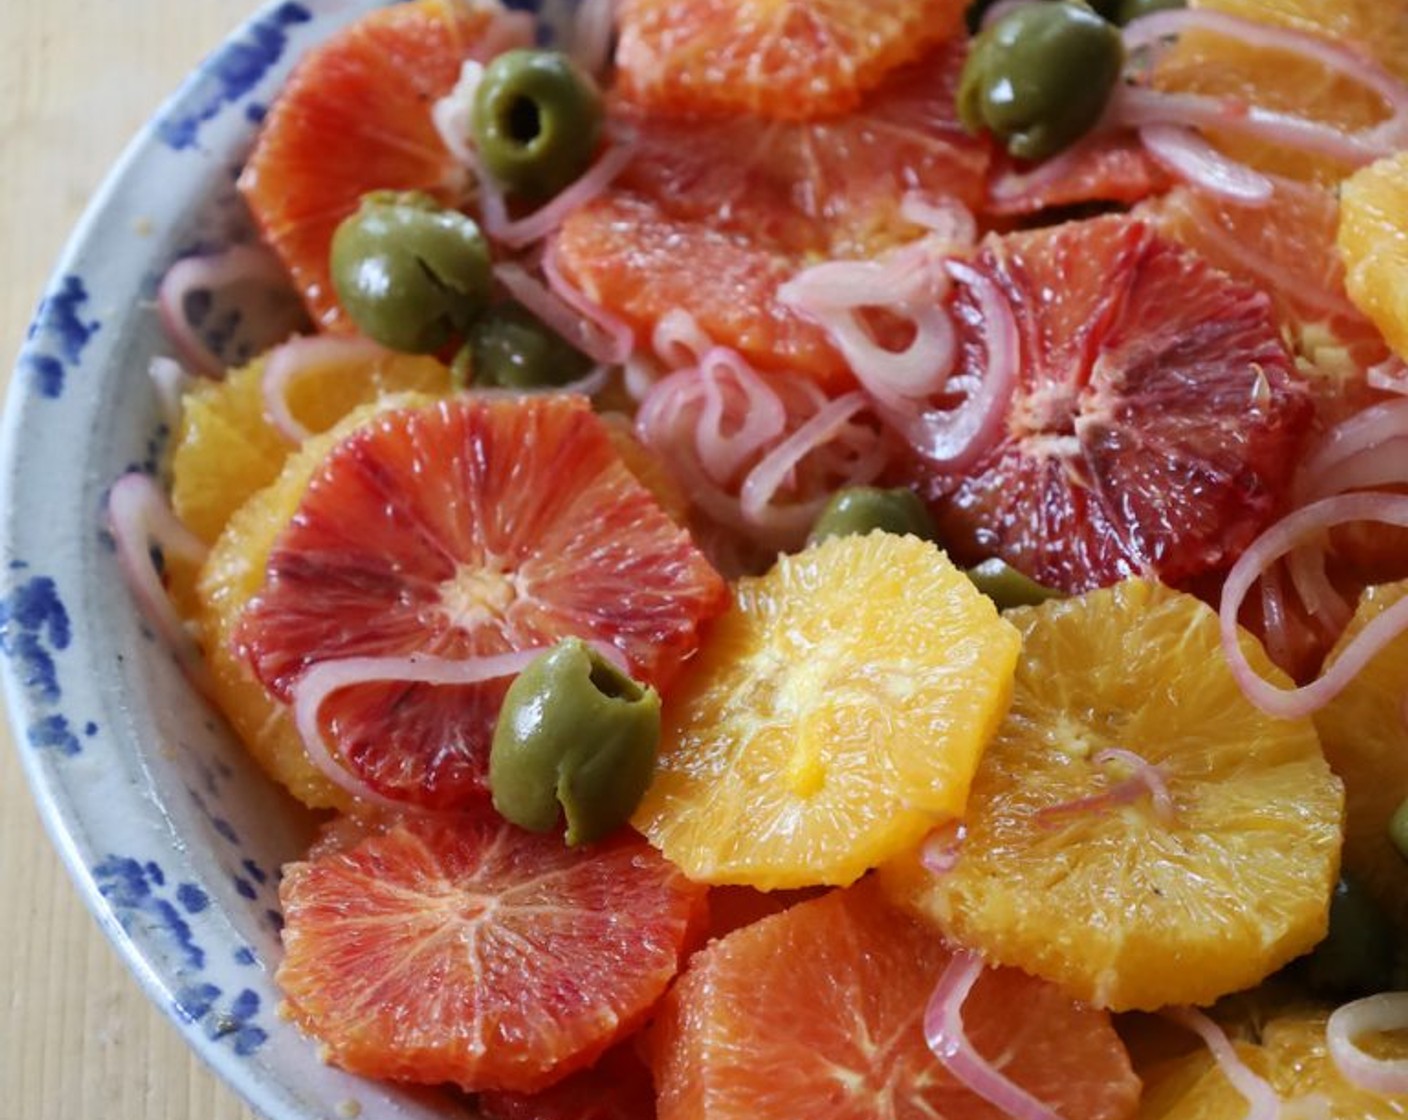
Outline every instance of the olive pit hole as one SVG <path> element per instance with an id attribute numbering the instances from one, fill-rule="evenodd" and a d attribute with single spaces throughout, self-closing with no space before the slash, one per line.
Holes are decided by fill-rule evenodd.
<path id="1" fill-rule="evenodd" d="M 531 97 L 520 95 L 509 104 L 505 118 L 507 135 L 516 143 L 522 147 L 530 147 L 542 134 L 542 118 L 538 103 Z"/>
<path id="2" fill-rule="evenodd" d="M 589 678 L 593 686 L 606 698 L 614 700 L 623 700 L 630 703 L 638 702 L 645 694 L 640 685 L 613 665 L 594 654 L 591 658 L 591 667 Z"/>

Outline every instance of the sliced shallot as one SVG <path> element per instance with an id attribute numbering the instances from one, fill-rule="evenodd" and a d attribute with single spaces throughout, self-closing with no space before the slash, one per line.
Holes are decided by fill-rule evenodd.
<path id="1" fill-rule="evenodd" d="M 1265 204 L 1270 202 L 1274 193 L 1273 184 L 1267 177 L 1246 166 L 1225 156 L 1193 129 L 1171 124 L 1150 124 L 1139 129 L 1139 137 L 1145 149 L 1167 169 L 1184 180 L 1210 194 L 1246 204 Z"/>
<path id="2" fill-rule="evenodd" d="M 313 335 L 296 337 L 270 351 L 265 360 L 260 386 L 265 415 L 273 427 L 291 443 L 298 444 L 314 434 L 292 415 L 288 399 L 289 388 L 309 369 L 332 364 L 373 363 L 389 353 L 372 341 L 358 336 Z"/>
<path id="3" fill-rule="evenodd" d="M 134 471 L 119 478 L 110 489 L 107 506 L 107 522 L 114 540 L 120 570 L 144 618 L 170 650 L 184 673 L 203 693 L 210 694 L 208 670 L 198 644 L 178 614 L 164 586 L 152 552 L 154 545 L 165 558 L 178 558 L 195 567 L 203 563 L 209 550 L 174 514 L 160 488 L 150 476 Z"/>
<path id="4" fill-rule="evenodd" d="M 1379 492 L 1359 492 L 1322 499 L 1290 514 L 1263 532 L 1234 564 L 1224 584 L 1219 608 L 1222 648 L 1235 679 L 1249 700 L 1268 715 L 1293 720 L 1312 714 L 1339 694 L 1373 657 L 1408 627 L 1408 598 L 1393 605 L 1371 621 L 1340 654 L 1334 664 L 1311 684 L 1286 690 L 1260 677 L 1248 660 L 1239 643 L 1237 619 L 1250 588 L 1272 564 L 1309 538 L 1335 527 L 1356 522 L 1377 522 L 1408 528 L 1408 496 Z"/>
<path id="5" fill-rule="evenodd" d="M 1054 817 L 1097 812 L 1133 802 L 1147 793 L 1150 797 L 1156 816 L 1166 822 L 1174 818 L 1173 802 L 1162 770 L 1148 762 L 1136 753 L 1122 748 L 1106 748 L 1097 753 L 1092 760 L 1096 765 L 1118 762 L 1133 769 L 1130 776 L 1099 793 L 1044 808 L 1036 814 L 1043 824 L 1053 822 Z"/>
<path id="6" fill-rule="evenodd" d="M 1251 1070 L 1243 1061 L 1221 1027 L 1204 1013 L 1193 1008 L 1167 1008 L 1163 1013 L 1165 1017 L 1199 1036 L 1207 1046 L 1218 1066 L 1233 1088 L 1249 1102 L 1245 1120 L 1279 1120 L 1282 1101 L 1271 1084 Z"/>
<path id="7" fill-rule="evenodd" d="M 1351 1083 L 1369 1092 L 1390 1095 L 1408 1094 L 1408 1060 L 1375 1058 L 1359 1047 L 1355 1039 L 1366 1033 L 1408 1030 L 1408 992 L 1386 992 L 1343 1005 L 1330 1015 L 1326 1028 L 1326 1042 L 1331 1057 L 1342 1076 Z"/>
<path id="8" fill-rule="evenodd" d="M 172 264 L 162 279 L 157 292 L 157 313 L 184 366 L 193 373 L 217 379 L 224 375 L 226 364 L 191 321 L 191 300 L 202 292 L 212 306 L 217 296 L 240 286 L 251 286 L 265 297 L 258 327 L 259 338 L 250 344 L 255 353 L 295 332 L 307 318 L 293 291 L 283 265 L 269 249 L 250 245 L 236 245 L 216 254 L 183 258 Z"/>
<path id="9" fill-rule="evenodd" d="M 969 952 L 958 949 L 948 963 L 926 1007 L 923 1026 L 928 1047 L 954 1078 L 975 1094 L 991 1104 L 1010 1120 L 1062 1120 L 1059 1114 L 1004 1075 L 976 1050 L 967 1037 L 962 1017 L 962 1006 L 983 971 L 982 959 Z"/>
<path id="10" fill-rule="evenodd" d="M 494 276 L 509 294 L 552 330 L 595 362 L 605 365 L 621 364 L 629 354 L 632 346 L 627 327 L 624 334 L 610 332 L 569 304 L 546 284 L 534 276 L 522 263 L 504 260 L 493 267 Z"/>
<path id="11" fill-rule="evenodd" d="M 180 363 L 170 357 L 159 356 L 152 358 L 147 370 L 154 388 L 162 420 L 168 430 L 174 432 L 178 428 L 183 410 L 182 398 L 193 380 Z"/>
<path id="12" fill-rule="evenodd" d="M 408 809 L 409 803 L 384 796 L 366 784 L 337 759 L 322 732 L 320 713 L 323 703 L 331 694 L 349 687 L 368 684 L 419 683 L 437 685 L 468 685 L 518 674 L 546 649 L 531 650 L 460 660 L 414 654 L 404 657 L 357 657 L 319 663 L 307 671 L 293 687 L 293 711 L 296 726 L 311 762 L 333 783 L 356 798 L 373 805 L 398 810 Z"/>

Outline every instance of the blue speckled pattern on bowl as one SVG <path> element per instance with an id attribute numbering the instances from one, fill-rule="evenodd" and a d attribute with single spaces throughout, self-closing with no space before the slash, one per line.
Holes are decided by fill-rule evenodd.
<path id="1" fill-rule="evenodd" d="M 166 436 L 147 369 L 152 356 L 169 352 L 152 301 L 160 275 L 178 257 L 252 238 L 249 220 L 233 184 L 266 109 L 300 52 L 379 3 L 374 0 L 287 0 L 267 6 L 214 52 L 137 138 L 89 209 L 47 289 L 21 353 L 6 407 L 0 485 L 4 584 L 0 589 L 0 643 L 6 699 L 15 737 L 44 819 L 91 908 L 148 991 L 207 1062 L 270 1120 L 340 1117 L 463 1117 L 470 1114 L 436 1094 L 399 1092 L 323 1066 L 315 1045 L 278 1017 L 272 973 L 280 956 L 277 869 L 302 852 L 312 832 L 311 818 L 260 773 L 144 625 L 119 575 L 103 514 L 108 486 L 129 468 L 157 471 Z"/>

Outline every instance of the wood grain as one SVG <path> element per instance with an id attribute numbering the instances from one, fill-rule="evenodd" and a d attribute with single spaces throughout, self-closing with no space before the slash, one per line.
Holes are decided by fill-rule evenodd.
<path id="1" fill-rule="evenodd" d="M 255 1115 L 201 1065 L 170 1025 L 145 998 L 85 908 L 39 823 L 10 735 L 0 730 L 0 1083 L 0 1115 L 9 1120 L 247 1120 Z M 0 376 L 6 377 L 51 266 L 92 191 L 133 133 L 205 53 L 258 6 L 254 0 L 0 0 L 0 279 Z"/>

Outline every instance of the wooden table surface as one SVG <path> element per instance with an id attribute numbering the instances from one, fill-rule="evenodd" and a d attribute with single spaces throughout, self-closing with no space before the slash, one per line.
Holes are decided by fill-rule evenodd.
<path id="1" fill-rule="evenodd" d="M 194 1057 L 165 1018 L 150 1006 L 82 903 L 40 824 L 9 733 L 0 729 L 0 1059 L 0 1117 L 9 1120 L 250 1120 L 254 1115 Z M 258 6 L 258 0 L 0 0 L 0 272 L 0 377 L 6 378 L 51 265 L 91 193 L 134 132 L 202 56 Z"/>

